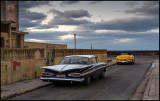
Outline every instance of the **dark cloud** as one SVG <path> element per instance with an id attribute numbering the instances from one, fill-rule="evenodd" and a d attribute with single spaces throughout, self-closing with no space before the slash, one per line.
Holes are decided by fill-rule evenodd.
<path id="1" fill-rule="evenodd" d="M 49 5 L 51 4 L 47 1 L 19 1 L 19 18 L 20 30 L 23 30 L 24 32 L 25 28 L 31 27 L 35 27 L 40 25 L 42 21 L 46 18 L 46 15 L 42 13 L 32 12 L 31 12 L 27 9 L 34 7 L 35 7 L 42 5 L 46 5 L 44 4 Z M 35 22 L 32 22 L 33 21 Z"/>
<path id="2" fill-rule="evenodd" d="M 79 3 L 79 1 L 63 1 L 59 4 L 62 6 L 75 4 Z"/>
<path id="3" fill-rule="evenodd" d="M 53 17 L 55 18 L 48 23 L 48 24 L 55 25 L 75 25 L 86 24 L 90 22 L 87 20 L 76 20 L 69 18 L 57 17 Z"/>
<path id="4" fill-rule="evenodd" d="M 40 25 L 42 21 L 46 18 L 46 15 L 42 14 L 43 13 L 30 12 L 26 10 L 22 11 L 24 12 L 19 12 L 20 17 L 19 20 L 20 27 L 26 28 L 25 27 L 27 28 L 30 27 L 35 27 Z M 34 21 L 36 22 L 31 22 Z"/>
<path id="5" fill-rule="evenodd" d="M 76 10 L 64 11 L 64 13 L 54 9 L 52 9 L 48 12 L 50 12 L 57 15 L 58 16 L 68 18 L 76 18 L 87 17 L 91 17 L 91 16 L 88 12 L 88 11 L 80 9 L 81 10 Z"/>
<path id="6" fill-rule="evenodd" d="M 159 28 L 159 18 L 148 18 L 144 17 L 146 18 L 142 17 L 144 18 L 136 17 L 129 17 L 131 18 L 116 19 L 108 21 L 103 21 L 96 23 L 92 23 L 84 25 L 82 25 L 81 24 L 80 29 L 91 30 L 118 30 L 131 31 L 140 32 L 147 31 L 152 29 Z"/>
<path id="7" fill-rule="evenodd" d="M 145 1 L 143 5 L 142 7 L 141 5 L 141 7 L 128 10 L 124 11 L 127 13 L 129 13 L 134 14 L 132 13 L 139 15 L 152 16 L 159 16 L 159 1 Z"/>
<path id="8" fill-rule="evenodd" d="M 39 6 L 44 5 L 50 5 L 50 2 L 48 1 L 19 1 L 19 6 L 21 9 L 19 10 L 24 9 L 26 9 Z"/>
<path id="9" fill-rule="evenodd" d="M 43 24 L 45 25 L 40 25 L 35 28 L 38 29 L 45 29 L 54 28 L 58 28 L 58 26 L 56 26 L 48 24 Z"/>
<path id="10" fill-rule="evenodd" d="M 138 1 L 127 1 L 125 4 L 125 5 L 130 7 L 134 7 L 134 6 L 139 4 Z"/>
<path id="11" fill-rule="evenodd" d="M 103 1 L 93 1 L 88 4 L 94 4 L 102 2 Z"/>
<path id="12" fill-rule="evenodd" d="M 20 27 L 26 28 L 31 27 L 35 27 L 39 25 L 39 23 L 35 23 L 30 21 L 26 22 L 27 21 L 23 21 L 19 22 Z"/>
<path id="13" fill-rule="evenodd" d="M 72 18 L 90 17 L 91 15 L 87 12 L 89 11 L 81 10 L 74 10 L 61 12 L 57 10 L 53 9 L 48 12 L 52 12 L 55 16 L 54 17 L 48 24 L 55 25 L 77 25 L 89 23 L 89 21 L 87 20 L 76 20 Z"/>
<path id="14" fill-rule="evenodd" d="M 46 17 L 46 15 L 42 13 L 33 12 L 27 11 L 29 10 L 25 10 L 22 12 L 23 11 L 19 12 L 19 15 L 20 21 L 25 21 L 23 20 L 27 21 L 38 20 L 44 20 Z"/>

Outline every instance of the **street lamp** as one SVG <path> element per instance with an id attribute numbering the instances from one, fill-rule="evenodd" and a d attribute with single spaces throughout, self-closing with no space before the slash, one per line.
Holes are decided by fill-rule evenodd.
<path id="1" fill-rule="evenodd" d="M 74 34 L 74 38 L 75 48 L 76 50 L 76 34 Z"/>

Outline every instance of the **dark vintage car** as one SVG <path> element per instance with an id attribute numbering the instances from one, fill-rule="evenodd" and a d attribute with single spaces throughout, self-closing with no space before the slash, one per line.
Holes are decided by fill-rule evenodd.
<path id="1" fill-rule="evenodd" d="M 66 56 L 62 59 L 58 65 L 49 66 L 41 67 L 42 68 L 46 70 L 43 72 L 42 73 L 40 79 L 45 82 L 53 82 L 55 84 L 59 84 L 59 82 L 64 82 L 68 81 L 72 83 L 73 82 L 79 82 L 83 83 L 87 85 L 89 85 L 91 81 L 91 79 L 98 78 L 102 78 L 104 77 L 107 66 L 108 65 L 104 62 L 99 62 L 97 61 L 97 57 L 93 55 L 69 55 L 71 56 Z"/>

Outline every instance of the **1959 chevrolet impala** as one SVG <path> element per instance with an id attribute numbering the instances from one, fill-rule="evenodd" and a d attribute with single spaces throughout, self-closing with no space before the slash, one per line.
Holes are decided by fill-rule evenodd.
<path id="1" fill-rule="evenodd" d="M 49 66 L 41 67 L 41 68 L 45 69 L 45 71 L 41 73 L 41 75 L 40 79 L 45 82 L 53 82 L 54 84 L 58 84 L 58 82 L 64 82 L 68 81 L 72 83 L 73 82 L 80 82 L 85 84 L 88 85 L 91 83 L 91 79 L 98 78 L 98 77 L 103 78 L 105 76 L 105 72 L 107 67 L 107 64 L 104 62 L 99 62 L 97 61 L 97 57 L 93 55 L 69 55 L 71 56 L 66 56 L 62 59 L 58 65 Z"/>

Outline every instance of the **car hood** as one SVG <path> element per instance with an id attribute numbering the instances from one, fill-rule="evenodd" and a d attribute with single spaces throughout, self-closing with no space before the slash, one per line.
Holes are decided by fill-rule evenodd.
<path id="1" fill-rule="evenodd" d="M 67 64 L 63 65 L 58 65 L 48 66 L 42 67 L 40 68 L 47 69 L 55 71 L 61 72 L 74 69 L 81 69 L 92 65 L 86 65 L 72 64 Z"/>
<path id="2" fill-rule="evenodd" d="M 129 55 L 121 55 L 116 57 L 118 58 L 116 59 L 128 59 L 126 60 L 131 59 L 131 56 Z"/>

